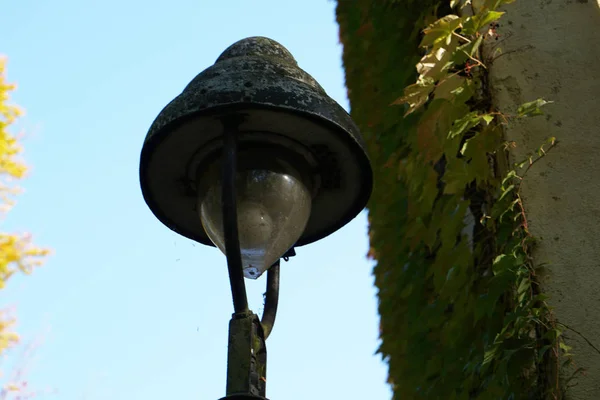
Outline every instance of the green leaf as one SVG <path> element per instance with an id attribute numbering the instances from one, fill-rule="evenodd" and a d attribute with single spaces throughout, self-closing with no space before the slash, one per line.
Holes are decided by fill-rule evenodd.
<path id="1" fill-rule="evenodd" d="M 478 125 L 481 121 L 481 116 L 475 111 L 469 113 L 463 117 L 455 121 L 452 128 L 449 133 L 448 137 L 451 139 L 459 136 L 465 133 L 470 129 Z"/>
<path id="2" fill-rule="evenodd" d="M 529 291 L 531 287 L 531 281 L 528 279 L 523 279 L 519 285 L 518 290 L 517 288 L 518 300 L 519 302 L 523 302 Z"/>
<path id="3" fill-rule="evenodd" d="M 465 215 L 469 205 L 469 201 L 461 201 L 457 204 L 456 199 L 449 199 L 442 212 L 445 217 L 445 221 L 442 225 L 440 231 L 440 238 L 443 246 L 452 249 L 456 246 L 457 238 L 460 234 L 464 226 Z"/>
<path id="4" fill-rule="evenodd" d="M 418 82 L 405 88 L 404 95 L 393 102 L 392 105 L 408 104 L 409 108 L 404 115 L 407 116 L 425 104 L 434 88 L 435 87 L 434 80 L 429 78 L 418 79 Z"/>
<path id="5" fill-rule="evenodd" d="M 472 58 L 476 58 L 477 52 L 482 43 L 483 39 L 482 34 L 477 39 L 462 45 L 457 48 L 451 60 L 457 65 L 461 65 L 465 63 L 468 59 Z"/>
<path id="6" fill-rule="evenodd" d="M 473 178 L 469 169 L 468 168 L 466 163 L 462 160 L 456 158 L 449 161 L 446 166 L 446 170 L 443 177 L 443 180 L 445 184 L 444 189 L 444 194 L 462 195 L 464 192 L 467 185 L 471 182 Z"/>
<path id="7" fill-rule="evenodd" d="M 514 258 L 506 254 L 503 254 L 496 256 L 493 262 L 493 271 L 494 275 L 498 275 L 503 272 L 510 269 L 514 266 Z"/>
<path id="8" fill-rule="evenodd" d="M 466 35 L 474 35 L 482 29 L 500 18 L 505 12 L 492 11 L 494 10 L 487 10 L 476 14 L 470 17 L 466 18 L 463 25 L 463 29 L 461 30 L 461 34 Z"/>
<path id="9" fill-rule="evenodd" d="M 502 5 L 506 4 L 510 4 L 517 0 L 486 0 L 482 8 L 484 10 L 495 10 Z"/>
<path id="10" fill-rule="evenodd" d="M 465 141 L 460 151 L 463 156 L 467 158 L 471 169 L 473 170 L 473 176 L 479 184 L 485 181 L 492 177 L 492 169 L 489 163 L 488 156 L 497 150 L 500 146 L 503 139 L 501 129 L 495 125 L 489 125 L 478 132 L 471 138 Z M 482 120 L 489 124 L 494 116 L 487 114 L 481 116 Z"/>
<path id="11" fill-rule="evenodd" d="M 481 28 L 493 22 L 498 20 L 501 16 L 505 14 L 505 12 L 491 11 L 487 11 L 482 16 L 481 14 L 479 22 Z"/>
<path id="12" fill-rule="evenodd" d="M 467 79 L 458 75 L 452 75 L 440 81 L 434 91 L 434 98 L 441 98 L 450 100 L 454 99 L 457 93 L 462 92 L 467 83 Z"/>
<path id="13" fill-rule="evenodd" d="M 517 113 L 518 117 L 528 117 L 532 116 L 543 115 L 543 113 L 540 108 L 548 104 L 552 103 L 551 101 L 547 101 L 543 99 L 537 99 L 537 100 L 523 104 L 518 108 Z"/>
<path id="14" fill-rule="evenodd" d="M 458 39 L 453 36 L 449 36 L 447 42 L 442 46 L 434 48 L 424 56 L 421 59 L 416 66 L 417 72 L 423 77 L 427 77 L 438 81 L 444 78 L 448 69 L 452 67 L 453 64 L 451 60 L 455 51 L 458 46 Z"/>
<path id="15" fill-rule="evenodd" d="M 561 330 L 559 328 L 555 328 L 547 331 L 542 337 L 542 339 L 546 339 L 552 341 L 552 342 L 558 339 L 562 334 Z"/>
<path id="16" fill-rule="evenodd" d="M 483 119 L 488 125 L 493 121 L 494 117 L 494 116 L 490 114 L 486 114 L 482 116 Z"/>
<path id="17" fill-rule="evenodd" d="M 424 36 L 420 44 L 420 47 L 428 47 L 434 45 L 443 41 L 447 41 L 449 36 L 460 26 L 462 19 L 455 15 L 446 15 L 423 30 Z"/>
<path id="18" fill-rule="evenodd" d="M 513 182 L 513 181 L 516 177 L 517 179 L 519 178 L 515 170 L 510 170 L 504 178 L 501 183 L 503 187 L 508 183 Z"/>
<path id="19" fill-rule="evenodd" d="M 480 156 L 484 157 L 487 161 L 487 154 L 492 153 L 498 149 L 501 144 L 502 136 L 502 131 L 495 126 L 489 126 L 489 121 L 494 117 L 489 115 L 484 115 L 480 118 L 487 123 L 489 127 L 485 127 L 482 131 L 478 132 L 471 138 L 466 141 L 461 149 L 461 154 L 468 158 L 474 158 Z"/>
<path id="20" fill-rule="evenodd" d="M 426 111 L 422 115 L 417 126 L 417 134 L 414 141 L 411 141 L 411 145 L 417 150 L 424 161 L 434 163 L 438 161 L 444 152 L 444 146 L 447 134 L 453 121 L 448 117 L 452 115 L 452 103 L 443 99 L 436 99 L 429 104 Z"/>
<path id="21" fill-rule="evenodd" d="M 423 182 L 421 194 L 419 197 L 419 202 L 424 209 L 431 210 L 433 206 L 438 194 L 438 190 L 437 186 L 438 182 L 438 176 L 437 172 L 432 167 L 428 167 L 428 172 Z M 432 234 L 432 239 L 427 241 L 426 244 L 431 247 L 435 239 L 436 235 Z"/>
<path id="22" fill-rule="evenodd" d="M 515 189 L 515 184 L 508 186 L 502 193 L 499 199 L 498 198 L 498 202 L 500 202 L 504 199 Z"/>
<path id="23" fill-rule="evenodd" d="M 490 349 L 486 351 L 485 351 L 482 365 L 485 365 L 491 363 L 497 355 L 498 350 L 498 346 L 495 346 Z"/>
<path id="24" fill-rule="evenodd" d="M 343 29 L 349 57 L 356 60 L 347 66 L 352 84 L 356 118 L 367 135 L 376 159 L 380 185 L 371 206 L 371 243 L 377 254 L 376 281 L 379 291 L 382 344 L 379 351 L 390 360 L 390 380 L 394 381 L 396 396 L 456 400 L 494 400 L 526 397 L 533 376 L 523 376 L 522 372 L 532 366 L 543 345 L 550 344 L 528 335 L 537 325 L 549 322 L 547 304 L 530 296 L 524 247 L 529 245 L 522 229 L 523 218 L 516 193 L 520 184 L 519 168 L 507 175 L 503 165 L 495 175 L 489 164 L 490 154 L 504 156 L 502 129 L 503 116 L 479 101 L 469 101 L 482 85 L 479 73 L 468 79 L 459 71 L 467 62 L 477 64 L 486 35 L 465 33 L 465 29 L 486 31 L 490 23 L 501 15 L 496 8 L 507 2 L 500 0 L 473 0 L 476 17 L 472 19 L 451 17 L 436 22 L 435 7 L 416 0 L 392 0 L 407 5 L 397 9 L 363 2 L 344 11 L 352 17 Z M 483 231 L 478 229 L 472 244 L 462 234 L 464 208 L 457 212 L 457 206 L 470 197 L 464 190 L 472 184 L 485 195 Z M 374 63 L 372 73 L 356 69 L 356 62 L 377 53 L 396 67 L 386 72 L 385 65 Z M 420 27 L 429 26 L 422 42 L 426 52 L 417 52 L 406 39 L 420 34 Z M 371 21 L 376 28 L 367 35 L 357 33 L 353 45 L 349 38 L 364 21 Z M 377 105 L 377 99 L 401 97 L 396 104 L 402 104 L 402 110 Z M 549 144 L 530 153 L 534 160 L 548 150 Z M 469 1 L 447 0 L 456 11 Z M 410 78 L 418 61 L 418 81 Z M 491 267 L 488 260 L 503 254 Z M 444 193 L 440 193 L 440 179 L 446 184 Z M 491 49 L 486 57 L 496 55 Z M 369 89 L 377 86 L 379 94 Z M 401 118 L 406 110 L 410 116 Z M 509 170 L 514 168 L 507 159 Z"/>
<path id="25" fill-rule="evenodd" d="M 413 286 L 412 284 L 408 284 L 400 293 L 400 298 L 401 298 L 405 299 L 409 297 L 412 292 L 413 288 Z"/>
<path id="26" fill-rule="evenodd" d="M 559 344 L 560 349 L 561 349 L 566 352 L 569 352 L 572 348 L 572 347 L 567 345 L 562 341 L 560 341 Z"/>
<path id="27" fill-rule="evenodd" d="M 466 79 L 456 74 L 452 74 L 438 83 L 434 96 L 438 96 L 438 98 L 445 98 L 453 102 L 455 110 L 454 117 L 455 119 L 463 116 L 469 112 L 469 107 L 464 104 L 470 99 L 471 99 L 475 91 L 475 85 L 472 79 Z M 458 86 L 455 86 L 460 82 L 462 83 Z"/>

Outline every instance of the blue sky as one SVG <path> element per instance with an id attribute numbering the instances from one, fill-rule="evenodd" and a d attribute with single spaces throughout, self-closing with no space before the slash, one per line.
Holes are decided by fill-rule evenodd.
<path id="1" fill-rule="evenodd" d="M 218 250 L 198 245 L 168 230 L 156 220 L 143 201 L 138 182 L 139 154 L 144 137 L 155 116 L 195 75 L 213 63 L 223 49 L 243 37 L 261 35 L 278 40 L 292 52 L 302 68 L 314 76 L 331 96 L 347 107 L 333 1 L 322 0 L 284 1 L 223 1 L 173 0 L 166 2 L 130 1 L 48 1 L 18 0 L 1 4 L 0 53 L 8 56 L 8 79 L 20 85 L 12 99 L 28 111 L 18 127 L 26 133 L 24 156 L 32 169 L 16 206 L 2 224 L 2 231 L 31 231 L 37 243 L 53 248 L 55 254 L 32 276 L 14 278 L 0 298 L 1 306 L 15 304 L 24 340 L 43 335 L 44 341 L 38 348 L 28 377 L 33 388 L 57 390 L 40 398 L 71 400 L 112 400 L 217 399 L 225 394 L 227 328 L 232 309 L 225 258 Z M 277 322 L 268 343 L 268 375 L 267 394 L 270 399 L 390 399 L 391 391 L 385 382 L 387 368 L 378 355 L 378 320 L 371 262 L 367 260 L 366 212 L 341 230 L 316 244 L 299 248 L 297 257 L 282 265 L 281 295 Z M 251 307 L 260 312 L 265 279 L 248 283 Z M 11 367 L 9 358 L 0 367 Z"/>

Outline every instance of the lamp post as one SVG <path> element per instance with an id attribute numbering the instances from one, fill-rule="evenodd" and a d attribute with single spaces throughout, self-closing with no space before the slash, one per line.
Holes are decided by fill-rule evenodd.
<path id="1" fill-rule="evenodd" d="M 299 68 L 293 56 L 279 43 L 265 37 L 250 37 L 237 42 L 225 50 L 213 65 L 196 76 L 180 94 L 163 109 L 150 127 L 141 152 L 140 179 L 143 196 L 150 209 L 160 221 L 175 232 L 203 244 L 217 247 L 226 254 L 234 308 L 229 333 L 226 400 L 265 399 L 266 369 L 266 339 L 272 330 L 276 315 L 279 290 L 280 259 L 295 255 L 294 248 L 314 242 L 334 232 L 349 222 L 365 207 L 372 191 L 372 170 L 359 131 L 346 111 L 330 97 L 311 76 Z M 267 271 L 267 288 L 262 319 L 248 309 L 244 278 L 256 279 Z"/>

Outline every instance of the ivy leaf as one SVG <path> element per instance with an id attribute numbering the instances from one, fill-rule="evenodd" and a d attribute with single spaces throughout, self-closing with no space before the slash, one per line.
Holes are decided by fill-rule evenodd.
<path id="1" fill-rule="evenodd" d="M 491 363 L 496 356 L 497 355 L 498 347 L 499 346 L 495 345 L 490 349 L 486 351 L 485 351 L 482 365 L 486 365 Z"/>
<path id="2" fill-rule="evenodd" d="M 404 115 L 405 117 L 413 112 L 425 104 L 429 97 L 429 95 L 433 90 L 435 86 L 435 83 L 433 79 L 425 77 L 418 80 L 417 83 L 410 85 L 405 88 L 404 95 L 393 102 L 392 105 L 408 104 L 409 108 Z"/>
<path id="3" fill-rule="evenodd" d="M 455 121 L 448 135 L 449 138 L 452 139 L 467 132 L 470 129 L 478 125 L 481 121 L 481 117 L 478 113 L 474 111 L 469 113 L 463 117 Z"/>
<path id="4" fill-rule="evenodd" d="M 482 9 L 493 10 L 497 9 L 500 6 L 506 4 L 510 4 L 517 0 L 486 0 L 486 1 L 483 6 Z"/>
<path id="5" fill-rule="evenodd" d="M 502 137 L 502 132 L 494 126 L 488 126 L 481 131 L 476 133 L 473 137 L 465 141 L 465 142 L 461 149 L 460 153 L 467 158 L 471 158 L 477 156 L 478 153 L 483 155 L 496 151 L 500 145 Z M 494 118 L 488 114 L 481 117 L 488 125 Z"/>
<path id="6" fill-rule="evenodd" d="M 498 200 L 499 204 L 504 199 L 515 189 L 515 185 L 510 185 L 505 189 Z"/>
<path id="7" fill-rule="evenodd" d="M 480 28 L 482 28 L 491 23 L 498 20 L 501 16 L 505 14 L 505 12 L 491 11 L 487 11 L 480 15 L 478 19 L 479 19 L 479 24 Z"/>
<path id="8" fill-rule="evenodd" d="M 400 298 L 405 299 L 409 297 L 413 290 L 413 286 L 412 284 L 408 284 L 399 294 Z"/>
<path id="9" fill-rule="evenodd" d="M 485 114 L 481 116 L 483 117 L 482 118 L 487 124 L 488 125 L 493 121 L 494 117 L 493 115 L 489 114 Z"/>
<path id="10" fill-rule="evenodd" d="M 465 63 L 469 58 L 475 58 L 477 52 L 482 43 L 483 39 L 481 34 L 477 39 L 459 46 L 456 50 L 451 60 L 457 65 L 461 65 Z"/>
<path id="11" fill-rule="evenodd" d="M 452 100 L 456 95 L 464 90 L 463 85 L 466 85 L 467 79 L 458 75 L 451 75 L 445 79 L 441 80 L 438 84 L 434 92 L 434 98 L 436 98 Z"/>
<path id="12" fill-rule="evenodd" d="M 512 171 L 509 171 L 502 181 L 502 187 L 504 188 L 506 184 L 512 182 L 516 180 L 514 179 L 520 179 L 515 170 L 510 170 Z M 502 189 L 505 190 L 507 189 Z"/>
<path id="13" fill-rule="evenodd" d="M 428 169 L 428 173 L 425 179 L 424 178 L 421 194 L 419 201 L 422 205 L 424 209 L 432 209 L 436 198 L 438 194 L 438 190 L 437 186 L 438 182 L 438 175 L 436 171 L 432 167 Z M 436 237 L 436 233 L 431 234 L 432 239 L 425 242 L 431 247 Z"/>
<path id="14" fill-rule="evenodd" d="M 472 79 L 466 79 L 462 80 L 463 84 L 454 89 L 450 91 L 450 101 L 454 104 L 453 121 L 463 116 L 470 111 L 470 107 L 465 104 L 472 98 L 475 92 L 476 85 Z M 446 89 L 444 84 L 438 83 L 438 90 L 442 85 L 441 92 L 442 96 L 441 99 L 445 97 L 444 93 Z M 459 76 L 457 75 L 449 75 L 452 76 Z"/>
<path id="15" fill-rule="evenodd" d="M 430 162 L 435 162 L 440 159 L 444 151 L 444 144 L 447 133 L 453 121 L 449 117 L 452 112 L 452 103 L 443 99 L 432 101 L 428 107 L 426 112 L 422 115 L 417 127 L 416 148 L 425 161 Z"/>
<path id="16" fill-rule="evenodd" d="M 437 48 L 425 55 L 416 66 L 418 73 L 422 76 L 431 78 L 437 81 L 443 78 L 445 72 L 453 65 L 450 61 L 458 44 L 458 40 L 454 37 L 449 37 L 449 40 L 445 46 Z"/>
<path id="17" fill-rule="evenodd" d="M 423 30 L 424 36 L 420 44 L 420 47 L 428 47 L 436 44 L 442 41 L 448 41 L 449 36 L 460 26 L 462 19 L 455 15 L 447 15 L 430 25 L 430 26 Z"/>
<path id="18" fill-rule="evenodd" d="M 416 218 L 411 225 L 407 228 L 406 233 L 406 237 L 410 238 L 410 246 L 413 251 L 419 244 L 423 242 L 424 238 L 426 238 L 427 234 L 427 228 L 423 222 L 421 218 Z"/>
<path id="19" fill-rule="evenodd" d="M 501 145 L 503 138 L 503 133 L 500 127 L 496 125 L 489 125 L 478 132 L 471 138 L 465 141 L 460 151 L 463 156 L 467 158 L 471 169 L 473 170 L 473 176 L 480 184 L 492 177 L 492 169 L 490 166 L 488 158 L 489 154 L 494 153 Z M 494 117 L 488 114 L 484 114 L 481 118 L 486 123 L 491 123 Z"/>
<path id="20" fill-rule="evenodd" d="M 464 152 L 469 158 L 469 164 L 473 171 L 473 176 L 477 181 L 479 183 L 486 181 L 492 174 L 491 168 L 489 164 L 488 153 L 480 149 L 483 145 L 481 140 L 474 139 L 469 139 L 463 148 Z M 481 134 L 477 135 L 481 137 Z M 468 146 L 468 148 L 464 148 Z"/>
<path id="21" fill-rule="evenodd" d="M 499 19 L 505 12 L 500 12 L 491 10 L 487 10 L 479 14 L 474 15 L 466 19 L 461 33 L 465 35 L 474 35 L 483 28 L 495 21 Z"/>
<path id="22" fill-rule="evenodd" d="M 487 296 L 488 306 L 488 317 L 494 312 L 494 306 L 500 297 L 507 292 L 514 282 L 515 274 L 509 269 L 512 265 L 511 260 L 507 259 L 505 269 L 498 272 L 495 271 L 493 276 L 489 283 Z M 509 323 L 505 321 L 505 326 Z"/>
<path id="23" fill-rule="evenodd" d="M 446 170 L 444 174 L 443 180 L 445 184 L 444 189 L 444 194 L 463 195 L 466 185 L 472 181 L 472 176 L 468 168 L 466 163 L 459 159 L 453 159 L 446 166 Z"/>
<path id="24" fill-rule="evenodd" d="M 445 222 L 442 225 L 440 231 L 440 238 L 443 246 L 451 249 L 455 247 L 457 240 L 464 226 L 466 213 L 469 205 L 469 201 L 461 201 L 457 203 L 456 199 L 452 199 L 444 206 L 441 219 L 443 218 Z"/>
<path id="25" fill-rule="evenodd" d="M 560 349 L 561 349 L 566 352 L 570 351 L 572 348 L 572 347 L 567 345 L 563 342 L 561 341 L 559 344 Z"/>
<path id="26" fill-rule="evenodd" d="M 510 256 L 506 254 L 501 254 L 496 257 L 493 262 L 493 271 L 494 275 L 498 275 L 499 274 L 505 270 L 510 268 L 513 264 L 513 263 Z"/>
<path id="27" fill-rule="evenodd" d="M 465 19 L 461 32 L 462 35 L 474 35 L 476 31 L 475 27 L 476 23 L 477 22 L 473 20 L 474 16 L 470 16 Z"/>
<path id="28" fill-rule="evenodd" d="M 491 314 L 491 310 L 493 310 L 493 306 L 495 302 L 495 299 L 491 299 L 488 294 L 480 295 L 475 304 L 474 314 L 474 318 L 475 322 L 480 320 L 483 317 Z"/>
<path id="29" fill-rule="evenodd" d="M 443 148 L 446 159 L 453 159 L 457 156 L 461 142 L 461 136 L 453 137 L 449 137 L 449 133 L 455 121 L 469 112 L 469 107 L 463 103 L 458 101 L 470 96 L 468 95 L 472 88 L 467 84 L 467 88 L 463 90 L 459 88 L 456 92 L 457 96 L 456 99 L 450 101 L 451 106 L 449 112 L 444 117 L 443 123 L 438 124 L 439 131 L 438 135 L 442 138 Z M 443 99 L 433 101 L 449 101 Z"/>
<path id="30" fill-rule="evenodd" d="M 517 290 L 518 300 L 519 302 L 523 302 L 528 294 L 530 290 L 531 286 L 531 281 L 528 279 L 522 279 L 519 285 Z"/>
<path id="31" fill-rule="evenodd" d="M 552 104 L 552 101 L 547 101 L 543 99 L 538 99 L 531 102 L 525 103 L 520 106 L 517 111 L 518 117 L 528 117 L 533 116 L 544 115 L 540 108 L 548 104 Z"/>
<path id="32" fill-rule="evenodd" d="M 556 138 L 554 137 L 550 137 L 546 139 L 545 143 L 536 149 L 535 153 L 540 157 L 544 156 L 546 154 L 546 150 L 544 150 L 544 146 L 548 145 L 553 146 L 557 143 Z"/>

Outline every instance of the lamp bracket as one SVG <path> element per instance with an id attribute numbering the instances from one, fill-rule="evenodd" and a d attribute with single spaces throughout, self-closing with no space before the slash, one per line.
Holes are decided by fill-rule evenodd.
<path id="1" fill-rule="evenodd" d="M 266 349 L 264 331 L 258 316 L 250 311 L 234 313 L 229 325 L 229 332 L 228 355 L 226 399 L 233 398 L 245 398 L 236 396 L 255 396 L 259 399 L 264 399 L 266 388 Z"/>
<path id="2" fill-rule="evenodd" d="M 296 256 L 295 248 L 293 247 L 292 246 L 286 253 L 285 252 L 281 258 L 285 259 L 283 260 L 287 262 L 288 262 L 290 257 Z"/>

